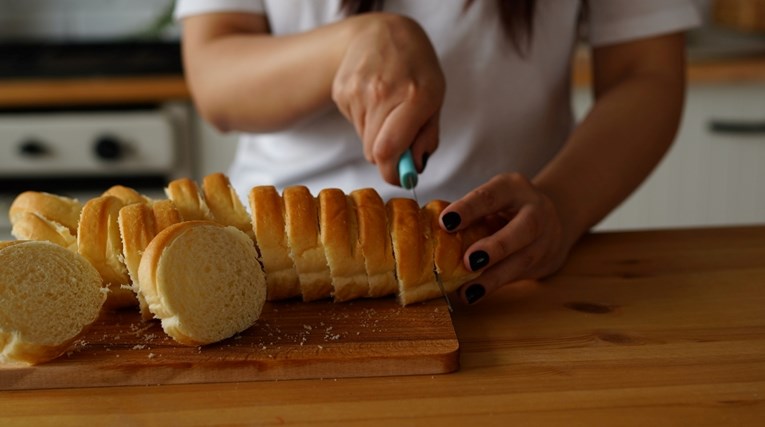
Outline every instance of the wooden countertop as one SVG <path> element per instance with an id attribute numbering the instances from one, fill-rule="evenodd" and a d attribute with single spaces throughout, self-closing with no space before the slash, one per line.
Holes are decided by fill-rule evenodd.
<path id="1" fill-rule="evenodd" d="M 103 78 L 31 79 L 23 80 L 0 80 L 0 107 L 14 108 L 33 107 L 88 106 L 94 105 L 155 103 L 176 100 L 188 100 L 190 95 L 183 76 L 168 75 L 166 76 Z"/>
<path id="2" fill-rule="evenodd" d="M 453 319 L 461 347 L 461 370 L 450 375 L 254 382 L 250 383 L 18 391 L 0 392 L 0 422 L 4 425 L 50 424 L 93 425 L 212 425 L 219 424 L 416 425 L 439 426 L 536 424 L 559 425 L 627 424 L 636 425 L 758 425 L 765 417 L 765 226 L 593 234 L 582 240 L 559 275 L 541 283 L 525 282 L 506 288 L 474 307 L 457 306 Z"/>
<path id="3" fill-rule="evenodd" d="M 711 59 L 707 60 L 693 59 L 688 61 L 687 77 L 690 85 L 730 84 L 760 83 L 765 84 L 765 55 L 725 59 Z M 573 62 L 573 85 L 578 86 L 589 86 L 591 82 L 591 69 L 590 58 L 586 50 L 579 50 L 576 55 Z"/>

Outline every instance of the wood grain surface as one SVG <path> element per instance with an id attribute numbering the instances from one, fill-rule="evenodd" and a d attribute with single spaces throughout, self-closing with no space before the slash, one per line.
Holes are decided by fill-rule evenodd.
<path id="1" fill-rule="evenodd" d="M 595 425 L 761 426 L 765 417 L 765 226 L 594 234 L 580 241 L 563 270 L 548 280 L 520 282 L 507 287 L 474 306 L 455 305 L 453 321 L 460 344 L 460 369 L 452 374 L 225 383 L 152 386 L 0 391 L 0 425 L 267 425 L 358 426 L 420 425 L 424 426 Z"/>
<path id="2" fill-rule="evenodd" d="M 340 304 L 329 301 L 268 303 L 256 325 L 244 332 L 222 342 L 202 347 L 180 346 L 163 332 L 159 322 L 142 322 L 137 311 L 108 312 L 76 343 L 68 354 L 51 362 L 34 366 L 18 365 L 0 365 L 0 389 L 18 389 L 173 384 L 295 379 L 300 378 L 326 378 L 448 373 L 458 369 L 458 344 L 446 304 L 442 301 L 433 301 L 403 308 L 392 298 L 356 300 Z"/>

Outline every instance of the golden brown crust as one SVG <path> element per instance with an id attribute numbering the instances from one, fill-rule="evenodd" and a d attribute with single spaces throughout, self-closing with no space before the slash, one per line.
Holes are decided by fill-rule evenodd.
<path id="1" fill-rule="evenodd" d="M 286 188 L 283 192 L 285 211 L 286 232 L 291 256 L 294 262 L 299 277 L 302 296 L 304 301 L 310 301 L 330 297 L 333 291 L 330 273 L 323 247 L 319 237 L 318 209 L 316 200 L 306 186 L 294 186 Z"/>
<path id="2" fill-rule="evenodd" d="M 447 232 L 440 227 L 439 215 L 450 203 L 440 200 L 432 200 L 423 208 L 429 212 L 431 232 L 434 242 L 434 258 L 435 266 L 446 291 L 451 292 L 455 290 L 461 285 L 477 277 L 479 273 L 473 272 L 464 267 L 463 256 L 470 244 L 465 244 L 464 238 L 466 233 L 461 231 L 452 233 Z M 466 235 L 471 236 L 477 236 L 481 234 L 479 229 L 472 226 Z"/>
<path id="3" fill-rule="evenodd" d="M 430 226 L 427 216 L 421 213 L 418 205 L 413 199 L 395 198 L 388 201 L 386 205 L 388 218 L 391 229 L 391 234 L 396 265 L 397 276 L 399 283 L 399 293 L 398 297 L 400 304 L 405 305 L 431 298 L 430 294 L 434 289 L 439 292 L 434 273 L 432 243 L 428 240 L 425 229 Z"/>
<path id="4" fill-rule="evenodd" d="M 120 208 L 118 220 L 123 248 L 124 259 L 131 281 L 131 287 L 137 298 L 141 315 L 144 320 L 148 320 L 152 318 L 144 297 L 140 292 L 138 270 L 143 252 L 158 232 L 154 215 L 152 208 L 143 203 L 135 203 Z"/>
<path id="5" fill-rule="evenodd" d="M 397 294 L 398 286 L 395 276 L 395 262 L 387 219 L 385 205 L 382 199 L 374 189 L 368 188 L 353 191 L 350 195 L 353 201 L 357 213 L 359 241 L 369 279 L 369 297 L 380 297 Z"/>
<path id="6" fill-rule="evenodd" d="M 9 210 L 9 218 L 13 225 L 24 212 L 30 212 L 35 213 L 42 217 L 63 225 L 69 229 L 72 234 L 76 234 L 82 205 L 78 200 L 48 193 L 31 191 L 27 191 L 18 195 L 14 200 Z"/>
<path id="7" fill-rule="evenodd" d="M 175 205 L 184 221 L 201 220 L 212 220 L 213 217 L 196 182 L 188 178 L 180 178 L 170 182 L 165 190 L 167 196 Z"/>
<path id="8" fill-rule="evenodd" d="M 30 212 L 22 212 L 16 219 L 11 232 L 16 239 L 25 240 L 48 241 L 77 253 L 77 240 L 70 230 L 64 226 L 44 218 L 36 213 Z"/>
<path id="9" fill-rule="evenodd" d="M 358 235 L 355 214 L 349 199 L 341 189 L 322 189 L 319 194 L 320 214 L 320 230 L 321 242 L 324 247 L 330 269 L 334 289 L 333 294 L 335 301 L 345 301 L 361 297 L 367 296 L 369 291 L 369 284 L 363 257 L 358 240 Z"/>
<path id="10" fill-rule="evenodd" d="M 174 203 L 170 200 L 159 200 L 152 203 L 151 206 L 153 212 L 156 230 L 158 233 L 171 225 L 182 222 L 182 218 Z"/>
<path id="11" fill-rule="evenodd" d="M 269 301 L 291 298 L 301 295 L 300 284 L 294 263 L 290 256 L 285 229 L 284 208 L 282 198 L 273 186 L 255 186 L 249 194 L 249 200 L 253 216 L 253 229 L 257 244 L 260 250 L 267 281 L 267 297 Z"/>
<path id="12" fill-rule="evenodd" d="M 140 203 L 144 204 L 151 203 L 151 200 L 147 197 L 139 193 L 135 190 L 131 188 L 125 186 L 119 185 L 114 185 L 107 190 L 101 195 L 107 195 L 115 197 L 122 201 L 124 205 L 128 205 L 136 203 Z"/>
<path id="13" fill-rule="evenodd" d="M 136 298 L 130 287 L 130 281 L 127 270 L 122 260 L 122 244 L 119 230 L 118 219 L 119 210 L 125 205 L 114 196 L 99 196 L 89 201 L 83 206 L 78 231 L 78 251 L 84 257 L 96 268 L 110 291 L 105 305 L 109 308 L 117 308 L 135 306 L 137 302 Z"/>
<path id="14" fill-rule="evenodd" d="M 229 180 L 223 173 L 214 173 L 204 177 L 203 182 L 203 189 L 204 197 L 215 221 L 224 225 L 234 226 L 247 234 L 253 238 L 253 230 L 250 218 L 238 195 L 231 185 Z"/>

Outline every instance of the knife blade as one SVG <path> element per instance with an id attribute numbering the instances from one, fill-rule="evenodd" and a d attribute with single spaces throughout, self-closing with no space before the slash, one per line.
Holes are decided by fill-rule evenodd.
<path id="1" fill-rule="evenodd" d="M 398 164 L 398 171 L 401 185 L 405 189 L 410 189 L 417 204 L 420 205 L 415 189 L 418 182 L 418 176 L 412 154 L 411 149 L 407 149 L 405 153 L 400 157 Z M 446 292 L 442 281 L 436 267 L 434 266 L 434 272 L 435 278 L 441 293 L 445 300 L 450 313 L 453 312 L 453 308 Z"/>

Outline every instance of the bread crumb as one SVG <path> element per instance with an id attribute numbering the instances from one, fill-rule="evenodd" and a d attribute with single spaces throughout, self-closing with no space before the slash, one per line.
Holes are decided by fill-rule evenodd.
<path id="1" fill-rule="evenodd" d="M 150 359 L 155 357 L 155 354 L 153 353 L 149 353 L 147 357 Z"/>

